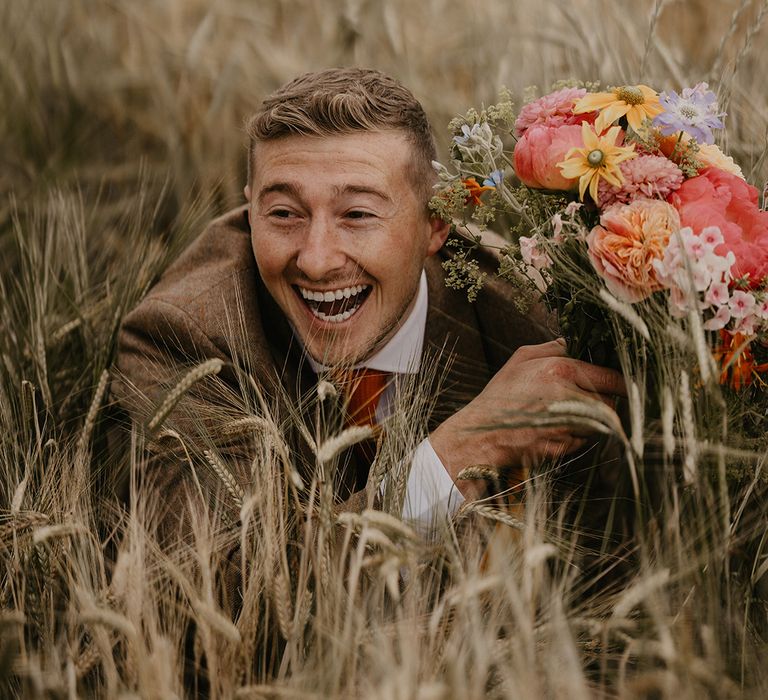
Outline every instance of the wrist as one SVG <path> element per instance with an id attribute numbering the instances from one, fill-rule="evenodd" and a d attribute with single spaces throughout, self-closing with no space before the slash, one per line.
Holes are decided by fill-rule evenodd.
<path id="1" fill-rule="evenodd" d="M 485 479 L 462 479 L 458 477 L 465 468 L 477 465 L 487 465 L 496 466 L 495 460 L 490 456 L 492 441 L 487 434 L 463 429 L 452 424 L 450 419 L 435 429 L 429 436 L 429 441 L 446 471 L 464 498 L 468 500 L 475 500 L 485 496 L 487 491 Z"/>

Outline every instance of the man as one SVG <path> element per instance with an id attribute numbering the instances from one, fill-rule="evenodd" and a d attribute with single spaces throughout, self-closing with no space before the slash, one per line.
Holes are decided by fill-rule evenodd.
<path id="1" fill-rule="evenodd" d="M 423 389 L 439 388 L 425 422 L 426 435 L 409 458 L 404 517 L 424 527 L 452 512 L 464 500 L 484 494 L 481 483 L 457 478 L 464 467 L 480 464 L 496 471 L 578 451 L 588 437 L 572 429 L 523 427 L 488 429 L 515 410 L 542 411 L 553 401 L 574 398 L 599 400 L 610 406 L 625 389 L 620 374 L 566 357 L 563 343 L 553 339 L 540 308 L 523 317 L 511 303 L 517 290 L 499 280 L 490 281 L 473 306 L 461 293 L 446 288 L 440 262 L 451 253 L 443 246 L 449 234 L 448 224 L 430 216 L 427 205 L 434 181 L 435 146 L 425 113 L 411 93 L 393 79 L 371 70 L 336 69 L 301 76 L 268 97 L 249 123 L 249 173 L 245 194 L 248 204 L 216 220 L 167 272 L 123 324 L 117 365 L 127 380 L 117 385 L 118 396 L 137 420 L 145 423 L 169 386 L 169 367 L 219 358 L 223 384 L 235 386 L 247 371 L 278 412 L 297 410 L 311 427 L 314 419 L 303 408 L 322 378 L 340 368 L 366 368 L 384 377 L 374 421 L 386 425 L 403 376 L 422 372 L 427 357 L 437 357 L 441 380 Z M 378 496 L 364 491 L 370 464 L 349 449 L 339 472 L 337 490 L 343 507 L 356 508 Z M 214 413 L 220 397 L 199 390 L 195 397 L 198 414 Z M 179 487 L 184 466 L 163 473 L 168 494 Z M 484 269 L 494 270 L 493 255 L 481 254 Z M 247 473 L 233 475 L 247 492 Z M 136 395 L 145 394 L 151 401 L 143 405 Z"/>

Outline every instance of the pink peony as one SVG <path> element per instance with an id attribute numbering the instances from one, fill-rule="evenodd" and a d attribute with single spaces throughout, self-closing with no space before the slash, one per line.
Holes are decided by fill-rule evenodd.
<path id="1" fill-rule="evenodd" d="M 686 180 L 677 191 L 670 196 L 669 201 L 679 210 L 682 226 L 690 226 L 695 232 L 701 232 L 705 227 L 717 226 L 723 234 L 724 242 L 716 249 L 721 256 L 732 250 L 736 259 L 732 272 L 735 278 L 748 276 L 753 287 L 757 287 L 768 273 L 768 212 L 761 211 L 758 206 L 758 190 L 735 175 L 716 168 L 707 168 L 696 177 Z"/>
<path id="2" fill-rule="evenodd" d="M 651 155 L 639 155 L 638 157 L 624 161 L 619 165 L 624 181 L 622 185 L 617 187 L 602 179 L 599 184 L 598 191 L 599 201 L 603 207 L 616 203 L 627 203 L 639 197 L 666 199 L 671 193 L 679 188 L 683 181 L 683 173 L 673 162 L 664 157 Z"/>
<path id="3" fill-rule="evenodd" d="M 583 147 L 581 126 L 569 125 L 557 127 L 537 126 L 530 127 L 516 144 L 514 151 L 515 170 L 521 182 L 529 187 L 538 189 L 567 190 L 575 189 L 579 178 L 565 179 L 556 164 L 564 160 L 569 150 L 574 147 Z"/>
<path id="4" fill-rule="evenodd" d="M 626 205 L 618 204 L 606 209 L 601 215 L 600 224 L 594 227 L 587 237 L 589 257 L 595 269 L 605 282 L 607 288 L 619 299 L 632 303 L 636 302 L 663 288 L 657 277 L 654 261 L 662 260 L 671 235 L 681 227 L 677 211 L 669 204 L 660 200 L 638 199 Z"/>
<path id="5" fill-rule="evenodd" d="M 596 112 L 574 115 L 573 108 L 575 102 L 586 94 L 586 90 L 582 88 L 565 88 L 544 96 L 523 106 L 515 122 L 515 133 L 519 138 L 531 127 L 537 125 L 555 127 L 567 125 L 580 124 L 585 121 L 593 122 L 597 115 Z"/>

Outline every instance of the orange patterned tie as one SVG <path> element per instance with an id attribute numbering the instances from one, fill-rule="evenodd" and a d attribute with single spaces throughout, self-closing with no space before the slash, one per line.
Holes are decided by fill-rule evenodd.
<path id="1" fill-rule="evenodd" d="M 347 425 L 352 426 L 376 425 L 376 409 L 389 379 L 389 373 L 367 368 L 361 368 L 349 371 L 345 384 L 345 392 L 347 396 Z"/>
<path id="2" fill-rule="evenodd" d="M 390 378 L 389 373 L 367 368 L 362 368 L 347 371 L 342 379 L 341 386 L 347 399 L 346 412 L 346 426 L 364 426 L 368 425 L 374 427 L 374 436 L 356 443 L 353 448 L 358 460 L 358 471 L 354 478 L 354 490 L 358 491 L 365 487 L 370 469 L 377 452 L 377 437 L 381 429 L 377 428 L 376 413 L 376 408 Z"/>

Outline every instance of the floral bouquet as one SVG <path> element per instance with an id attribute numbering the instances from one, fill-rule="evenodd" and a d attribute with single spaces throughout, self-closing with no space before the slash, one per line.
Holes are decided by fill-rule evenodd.
<path id="1" fill-rule="evenodd" d="M 680 367 L 691 368 L 690 386 L 723 385 L 736 394 L 765 386 L 761 376 L 768 368 L 768 213 L 759 207 L 759 190 L 746 182 L 739 166 L 714 143 L 714 131 L 725 127 L 715 97 L 704 82 L 692 88 L 659 93 L 645 85 L 620 86 L 601 93 L 592 83 L 579 86 L 561 84 L 551 93 L 529 102 L 516 115 L 507 93 L 498 104 L 453 121 L 452 167 L 435 164 L 441 180 L 432 207 L 444 219 L 464 222 L 469 233 L 447 264 L 449 284 L 476 294 L 483 280 L 471 255 L 491 221 L 512 242 L 501 250 L 500 274 L 537 291 L 556 314 L 572 356 L 624 370 L 627 375 L 637 374 L 641 357 L 659 387 L 680 384 Z"/>

